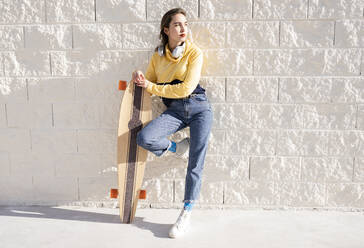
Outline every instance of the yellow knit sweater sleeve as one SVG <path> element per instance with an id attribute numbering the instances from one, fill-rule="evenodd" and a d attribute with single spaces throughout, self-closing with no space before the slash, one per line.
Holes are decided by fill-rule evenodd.
<path id="1" fill-rule="evenodd" d="M 200 79 L 203 62 L 203 52 L 199 49 L 195 49 L 191 54 L 188 59 L 186 75 L 185 79 L 181 83 L 177 84 L 160 84 L 150 83 L 147 88 L 147 91 L 155 95 L 167 98 L 182 98 L 186 97 L 192 93 L 197 86 Z M 153 60 L 157 58 L 154 56 L 149 66 L 146 74 L 149 81 L 153 81 L 156 77 L 152 72 L 154 63 Z"/>
<path id="2" fill-rule="evenodd" d="M 145 78 L 149 81 L 153 82 L 154 84 L 157 80 L 157 76 L 155 72 L 155 55 L 158 53 L 154 53 L 150 61 L 145 74 Z"/>

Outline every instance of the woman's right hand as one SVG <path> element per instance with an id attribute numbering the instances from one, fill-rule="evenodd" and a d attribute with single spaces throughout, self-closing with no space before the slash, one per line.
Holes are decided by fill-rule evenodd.
<path id="1" fill-rule="evenodd" d="M 142 76 L 140 76 L 144 74 L 139 70 L 137 70 L 133 72 L 132 75 L 132 80 L 134 83 L 138 83 L 142 80 Z"/>

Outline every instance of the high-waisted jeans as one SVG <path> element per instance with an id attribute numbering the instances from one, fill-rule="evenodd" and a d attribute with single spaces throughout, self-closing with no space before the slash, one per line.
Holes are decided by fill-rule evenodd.
<path id="1" fill-rule="evenodd" d="M 188 163 L 185 186 L 184 202 L 189 201 L 195 201 L 199 199 L 202 175 L 205 157 L 208 146 L 208 141 L 211 129 L 213 117 L 211 106 L 205 94 L 194 94 L 187 98 L 173 100 L 165 112 L 153 120 L 138 133 L 137 140 L 138 145 L 153 153 L 157 156 L 160 156 L 167 151 L 170 142 L 166 137 L 188 126 L 190 127 L 190 145 Z"/>

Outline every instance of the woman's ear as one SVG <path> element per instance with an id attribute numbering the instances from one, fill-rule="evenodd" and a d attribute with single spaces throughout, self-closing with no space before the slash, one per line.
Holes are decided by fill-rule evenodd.
<path id="1" fill-rule="evenodd" d="M 169 29 L 165 27 L 164 28 L 164 32 L 167 36 L 169 33 Z"/>

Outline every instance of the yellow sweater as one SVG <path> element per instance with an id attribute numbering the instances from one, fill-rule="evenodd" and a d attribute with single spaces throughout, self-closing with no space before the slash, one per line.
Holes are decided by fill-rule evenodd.
<path id="1" fill-rule="evenodd" d="M 174 58 L 166 43 L 165 50 L 166 52 L 164 56 L 160 56 L 157 51 L 154 53 L 148 66 L 145 76 L 151 83 L 147 86 L 147 91 L 155 95 L 167 98 L 183 98 L 191 94 L 195 89 L 199 83 L 203 61 L 203 55 L 201 49 L 189 40 L 185 40 L 186 44 L 183 55 L 179 58 Z M 173 84 L 168 84 L 175 80 L 176 80 Z"/>

